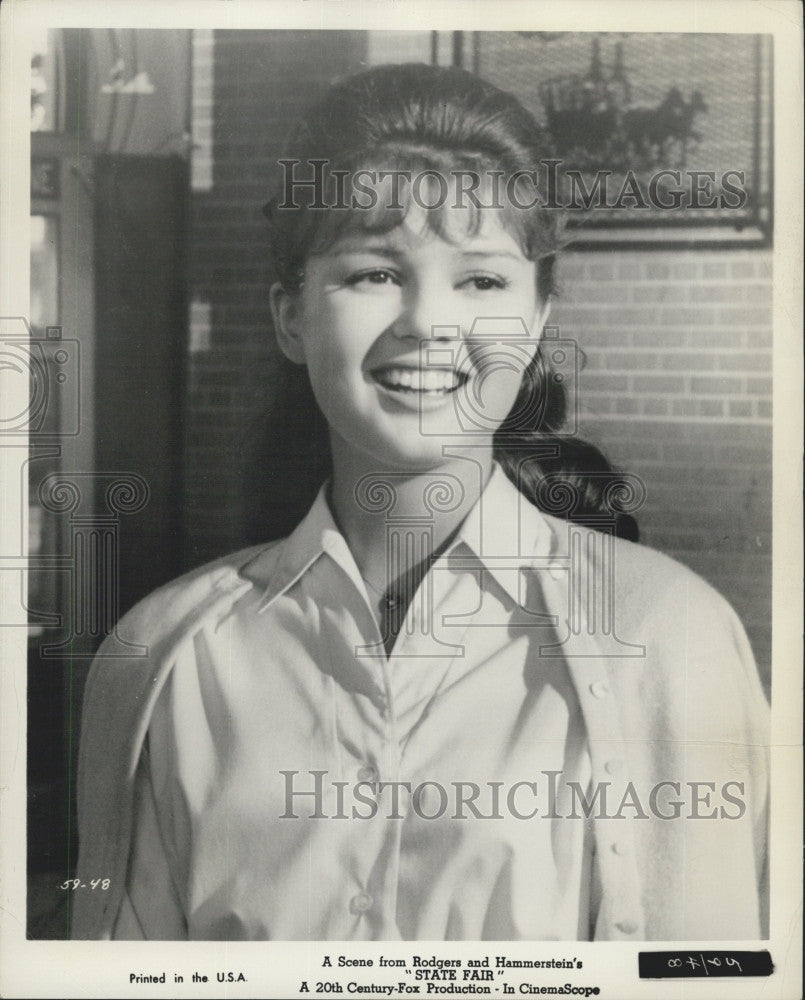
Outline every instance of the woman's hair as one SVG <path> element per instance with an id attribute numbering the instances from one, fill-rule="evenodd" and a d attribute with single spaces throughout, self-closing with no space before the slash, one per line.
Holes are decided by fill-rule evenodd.
<path id="1" fill-rule="evenodd" d="M 380 198 L 367 207 L 351 207 L 359 171 L 428 172 L 448 179 L 460 171 L 480 179 L 478 203 L 489 197 L 488 183 L 494 179 L 517 198 L 501 199 L 502 223 L 519 243 L 525 256 L 536 263 L 537 292 L 542 302 L 555 293 L 555 263 L 563 232 L 559 212 L 545 207 L 540 185 L 542 161 L 551 153 L 550 139 L 516 98 L 463 69 L 414 64 L 373 67 L 336 83 L 294 129 L 287 144 L 286 183 L 263 209 L 270 223 L 269 247 L 273 269 L 279 282 L 291 293 L 301 289 L 307 257 L 325 249 L 348 229 L 385 233 L 400 224 L 411 204 L 411 185 L 393 198 Z M 538 352 L 526 369 L 513 410 L 495 434 L 495 457 L 518 488 L 537 506 L 557 513 L 544 502 L 545 484 L 563 482 L 573 500 L 562 513 L 576 522 L 600 523 L 602 513 L 617 518 L 604 501 L 607 483 L 617 476 L 597 448 L 562 433 L 567 404 L 564 389 Z M 277 435 L 277 418 L 303 412 L 287 398 L 276 400 L 268 417 L 267 435 Z M 325 448 L 306 434 L 304 460 L 320 475 Z M 480 225 L 482 208 L 470 198 L 464 202 L 468 227 L 474 231 Z M 447 238 L 441 205 L 427 211 L 428 225 Z M 636 539 L 635 521 L 621 516 L 615 531 Z M 305 382 L 306 402 L 313 397 L 305 378 L 293 377 L 282 385 L 298 393 Z M 318 187 L 296 183 L 317 176 Z M 312 477 L 302 491 L 307 497 L 312 487 Z M 251 505 L 256 518 L 262 521 L 259 506 Z M 324 421 L 318 421 L 318 434 L 324 433 Z M 518 186 L 505 188 L 509 178 Z M 288 437 L 287 425 L 279 434 Z"/>

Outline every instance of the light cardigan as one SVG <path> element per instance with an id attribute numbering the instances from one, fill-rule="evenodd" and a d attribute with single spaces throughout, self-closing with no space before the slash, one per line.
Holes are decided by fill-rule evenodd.
<path id="1" fill-rule="evenodd" d="M 550 532 L 549 556 L 535 555 L 530 566 L 542 589 L 546 606 L 564 631 L 563 655 L 583 713 L 591 758 L 593 787 L 606 787 L 607 808 L 592 811 L 601 884 L 601 905 L 595 937 L 602 940 L 747 940 L 767 936 L 766 862 L 769 714 L 745 633 L 733 610 L 709 585 L 683 566 L 652 550 L 541 514 Z M 296 569 L 287 561 L 285 542 L 243 550 L 187 575 L 153 593 L 124 617 L 98 653 L 85 690 L 78 782 L 80 850 L 77 878 L 110 878 L 109 890 L 76 893 L 71 936 L 77 939 L 110 939 L 123 900 L 132 835 L 134 778 L 153 707 L 179 653 L 200 628 L 214 628 L 239 598 L 256 586 L 268 596 L 291 584 Z M 685 802 L 679 818 L 665 818 L 674 799 Z M 663 781 L 677 784 L 663 785 L 653 810 L 651 794 Z"/>

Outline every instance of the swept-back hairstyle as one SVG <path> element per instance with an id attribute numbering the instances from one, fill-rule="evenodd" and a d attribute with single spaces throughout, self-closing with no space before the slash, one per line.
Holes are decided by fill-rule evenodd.
<path id="1" fill-rule="evenodd" d="M 276 279 L 292 294 L 302 287 L 307 257 L 325 249 L 348 229 L 377 232 L 397 227 L 411 205 L 410 186 L 397 203 L 381 198 L 373 206 L 325 208 L 321 205 L 350 205 L 356 176 L 365 170 L 430 172 L 445 178 L 463 170 L 481 178 L 513 179 L 532 196 L 501 201 L 502 222 L 518 241 L 525 256 L 535 262 L 537 291 L 543 302 L 555 293 L 555 263 L 563 232 L 559 212 L 544 206 L 545 194 L 540 188 L 543 160 L 551 153 L 550 139 L 516 98 L 465 70 L 418 64 L 373 67 L 336 83 L 297 125 L 288 140 L 286 169 L 296 178 L 318 171 L 319 188 L 296 186 L 278 191 L 264 209 L 270 225 L 269 248 Z M 515 484 L 534 505 L 557 513 L 555 506 L 546 503 L 547 487 L 562 482 L 568 501 L 564 516 L 586 523 L 599 523 L 601 513 L 617 518 L 616 532 L 636 539 L 636 525 L 629 515 L 619 516 L 604 504 L 606 486 L 617 477 L 598 448 L 562 433 L 567 407 L 564 386 L 551 373 L 540 350 L 525 369 L 519 394 L 511 412 L 495 435 L 495 457 Z M 320 473 L 325 449 L 319 442 L 326 429 L 318 417 L 311 423 L 312 391 L 305 385 L 305 404 L 286 398 L 276 401 L 268 420 L 267 435 L 291 438 L 289 423 L 297 413 L 307 424 L 301 461 Z M 445 237 L 443 210 L 450 200 L 428 211 L 428 224 Z M 484 207 L 466 200 L 468 226 L 477 230 Z M 307 380 L 292 376 L 282 385 L 298 394 Z M 259 504 L 250 508 L 257 520 L 262 520 Z"/>

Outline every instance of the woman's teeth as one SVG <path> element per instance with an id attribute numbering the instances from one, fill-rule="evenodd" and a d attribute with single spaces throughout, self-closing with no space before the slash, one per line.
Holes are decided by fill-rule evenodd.
<path id="1" fill-rule="evenodd" d="M 418 369 L 404 368 L 389 368 L 375 373 L 376 380 L 386 387 L 398 391 L 403 391 L 439 394 L 453 391 L 460 385 L 460 376 L 452 370 L 434 370 L 422 371 Z"/>

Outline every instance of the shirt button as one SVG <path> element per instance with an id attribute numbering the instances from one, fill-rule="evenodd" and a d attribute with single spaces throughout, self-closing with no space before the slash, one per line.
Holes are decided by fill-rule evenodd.
<path id="1" fill-rule="evenodd" d="M 636 922 L 628 919 L 615 923 L 615 927 L 624 934 L 633 934 L 637 931 L 638 927 Z"/>
<path id="2" fill-rule="evenodd" d="M 384 597 L 384 603 L 387 609 L 390 611 L 394 610 L 396 608 L 398 601 L 396 597 L 391 594 L 386 594 Z"/>
<path id="3" fill-rule="evenodd" d="M 628 853 L 628 849 L 627 845 L 623 842 L 615 842 L 611 844 L 611 849 L 615 854 L 619 856 L 623 856 Z"/>
<path id="4" fill-rule="evenodd" d="M 609 687 L 604 681 L 596 681 L 590 685 L 589 689 L 593 696 L 599 699 L 605 698 L 609 693 Z"/>
<path id="5" fill-rule="evenodd" d="M 351 899 L 350 908 L 353 914 L 362 914 L 367 912 L 373 905 L 373 897 L 369 894 L 365 892 L 360 892 Z"/>
<path id="6" fill-rule="evenodd" d="M 377 769 L 369 764 L 360 768 L 357 774 L 358 782 L 377 783 L 379 776 Z"/>
<path id="7" fill-rule="evenodd" d="M 613 775 L 621 771 L 624 763 L 618 759 L 611 759 L 605 763 L 605 769 L 608 774 Z"/>

